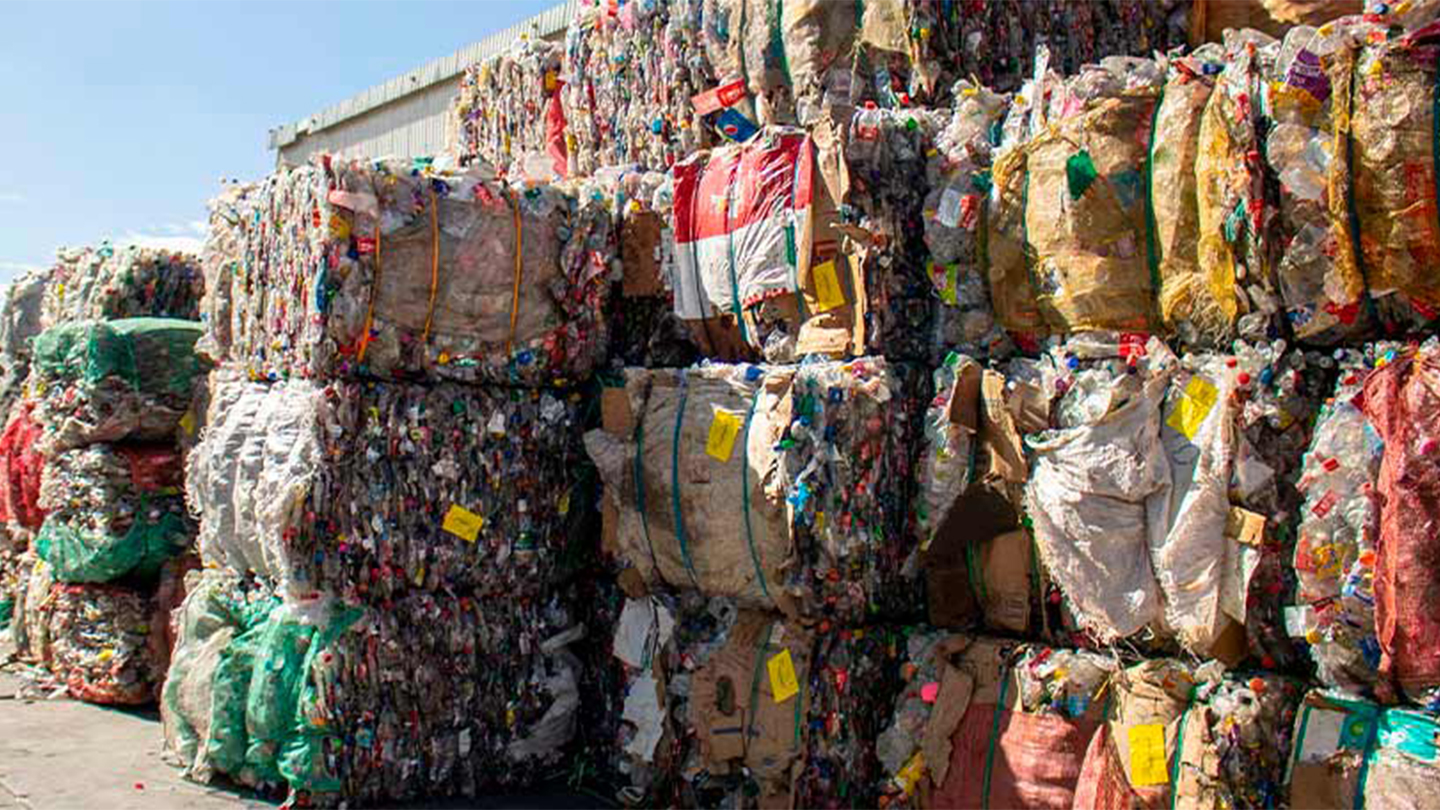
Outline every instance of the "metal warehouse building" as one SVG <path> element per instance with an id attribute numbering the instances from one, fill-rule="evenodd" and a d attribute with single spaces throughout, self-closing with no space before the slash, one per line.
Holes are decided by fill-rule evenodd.
<path id="1" fill-rule="evenodd" d="M 363 157 L 434 155 L 446 149 L 449 127 L 448 110 L 465 67 L 508 49 L 522 34 L 554 40 L 563 39 L 566 27 L 575 14 L 581 0 L 569 0 L 523 22 L 496 33 L 449 56 L 431 62 L 323 110 L 303 120 L 271 129 L 268 147 L 276 151 L 278 165 L 304 164 L 313 154 L 327 153 Z"/>

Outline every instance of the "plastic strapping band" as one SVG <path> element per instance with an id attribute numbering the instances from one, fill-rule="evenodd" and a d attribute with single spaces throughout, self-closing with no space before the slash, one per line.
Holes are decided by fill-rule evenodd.
<path id="1" fill-rule="evenodd" d="M 370 287 L 366 316 L 359 346 L 357 352 L 357 362 L 363 362 L 372 335 L 376 292 L 377 294 L 382 268 L 382 236 L 378 221 L 374 229 L 375 254 L 374 272 Z"/>
<path id="2" fill-rule="evenodd" d="M 767 625 L 763 639 L 757 647 L 755 665 L 753 670 L 749 704 L 747 708 L 747 712 L 742 743 L 743 749 L 748 756 L 749 741 L 758 702 L 758 693 L 761 668 L 767 654 L 774 626 L 773 621 Z"/>
<path id="3" fill-rule="evenodd" d="M 771 599 L 759 553 L 754 541 L 751 516 L 748 474 L 749 470 L 748 459 L 748 437 L 760 391 L 758 387 L 752 396 L 740 440 L 742 444 L 741 466 L 742 478 L 742 500 L 746 538 L 761 590 L 767 600 Z"/>
<path id="4" fill-rule="evenodd" d="M 520 288 L 523 276 L 523 261 L 522 257 L 523 233 L 519 198 L 512 199 L 513 207 L 513 216 L 515 231 L 515 245 L 512 302 L 510 317 L 510 328 L 506 346 L 507 359 L 512 352 L 518 317 Z"/>
<path id="5" fill-rule="evenodd" d="M 984 810 L 988 810 L 989 806 L 993 767 L 1000 730 L 1001 716 L 1005 708 L 1011 674 L 1011 667 L 1008 660 L 1001 673 L 1001 681 L 998 698 L 993 713 L 991 730 L 987 746 L 983 772 L 981 806 Z"/>
<path id="6" fill-rule="evenodd" d="M 781 69 L 784 75 L 787 86 L 793 87 L 793 79 L 791 75 L 785 43 L 784 18 L 784 0 L 775 0 L 773 21 L 770 30 L 770 44 L 777 49 Z"/>
<path id="7" fill-rule="evenodd" d="M 1145 210 L 1146 244 L 1152 295 L 1158 295 L 1161 288 L 1160 266 L 1161 250 L 1156 237 L 1157 225 L 1154 204 L 1154 196 L 1155 192 L 1153 174 L 1158 120 L 1165 96 L 1164 85 L 1162 85 L 1153 110 L 1147 150 L 1145 175 L 1146 179 Z"/>
<path id="8" fill-rule="evenodd" d="M 976 556 L 975 543 L 967 542 L 965 548 L 966 567 L 972 589 L 980 605 L 982 612 L 987 599 L 987 594 Z"/>
<path id="9" fill-rule="evenodd" d="M 1308 727 L 1308 723 L 1313 707 L 1307 702 L 1301 714 L 1298 732 L 1292 742 L 1292 751 L 1290 768 L 1285 780 L 1287 784 L 1292 780 L 1295 767 L 1299 764 Z"/>
<path id="10" fill-rule="evenodd" d="M 724 220 L 727 248 L 727 261 L 732 298 L 732 312 L 737 322 L 742 343 L 749 343 L 742 307 L 735 265 L 733 238 L 730 216 L 736 173 L 743 161 L 743 151 L 731 169 L 729 181 L 726 187 Z"/>
<path id="11" fill-rule="evenodd" d="M 693 585 L 699 589 L 698 578 L 689 552 L 683 518 L 683 512 L 680 495 L 679 458 L 679 450 L 685 411 L 688 399 L 688 390 L 686 370 L 681 369 L 679 378 L 680 386 L 672 439 L 671 478 L 671 491 L 675 533 L 686 570 Z"/>
<path id="12" fill-rule="evenodd" d="M 438 288 L 439 260 L 438 201 L 432 184 L 427 191 L 429 191 L 431 230 L 431 279 L 428 305 L 421 342 L 422 350 L 428 343 L 428 339 L 432 326 Z M 512 316 L 512 336 L 514 327 L 514 321 Z"/>
<path id="13" fill-rule="evenodd" d="M 1169 776 L 1170 804 L 1171 810 L 1175 809 L 1178 797 L 1178 780 L 1182 762 L 1185 727 L 1195 702 L 1196 687 L 1192 684 L 1187 697 L 1186 706 L 1180 717 L 1177 729 L 1174 759 L 1171 764 Z"/>

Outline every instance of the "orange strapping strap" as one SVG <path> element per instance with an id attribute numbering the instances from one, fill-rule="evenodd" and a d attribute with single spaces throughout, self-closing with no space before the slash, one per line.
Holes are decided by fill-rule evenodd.
<path id="1" fill-rule="evenodd" d="M 519 304 L 519 295 L 523 274 L 522 249 L 522 229 L 519 202 L 518 198 L 512 201 L 513 205 L 512 209 L 515 231 L 514 267 L 509 336 L 507 340 L 506 353 L 507 357 L 512 353 L 517 323 Z"/>
<path id="2" fill-rule="evenodd" d="M 429 302 L 421 342 L 422 348 L 428 344 L 428 339 L 432 326 L 438 286 L 439 247 L 438 238 L 438 204 L 433 186 L 429 188 L 431 231 L 432 238 L 431 253 L 431 281 L 429 293 Z"/>
<path id="3" fill-rule="evenodd" d="M 378 220 L 374 229 L 375 251 L 375 268 L 368 298 L 367 313 L 357 353 L 357 362 L 363 362 L 371 337 L 373 322 L 375 299 L 379 284 L 382 266 L 381 251 L 381 234 Z"/>

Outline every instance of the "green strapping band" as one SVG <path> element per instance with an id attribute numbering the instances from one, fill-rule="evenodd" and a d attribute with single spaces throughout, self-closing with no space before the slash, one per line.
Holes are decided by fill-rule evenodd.
<path id="1" fill-rule="evenodd" d="M 748 748 L 751 728 L 752 728 L 758 702 L 758 692 L 760 673 L 761 668 L 766 656 L 775 623 L 771 622 L 767 626 L 764 637 L 757 647 L 755 665 L 753 670 L 748 713 L 745 724 L 743 739 L 743 749 L 748 755 Z"/>
<path id="2" fill-rule="evenodd" d="M 982 781 L 982 810 L 989 810 L 993 766 L 1000 730 L 1001 714 L 1005 707 L 1011 675 L 1011 669 L 1008 661 L 1002 672 L 1000 688 L 992 719 L 992 726 L 987 746 Z"/>
<path id="3" fill-rule="evenodd" d="M 1154 154 L 1159 114 L 1165 97 L 1164 86 L 1162 85 L 1153 110 L 1147 151 L 1145 176 L 1146 180 L 1145 209 L 1147 256 L 1153 295 L 1158 295 L 1161 288 L 1161 280 L 1159 270 L 1161 251 L 1156 239 L 1156 219 L 1153 201 L 1155 191 L 1153 178 Z"/>
<path id="4" fill-rule="evenodd" d="M 983 607 L 987 599 L 987 593 L 983 578 L 980 572 L 976 556 L 975 543 L 966 543 L 965 553 L 967 573 L 973 591 L 977 598 L 983 614 Z"/>
<path id="5" fill-rule="evenodd" d="M 1308 727 L 1308 723 L 1312 709 L 1311 705 L 1307 703 L 1304 707 L 1301 716 L 1299 729 L 1292 743 L 1292 750 L 1290 772 L 1286 778 L 1287 785 L 1293 776 L 1294 769 L 1299 763 L 1302 750 Z"/>
<path id="6" fill-rule="evenodd" d="M 1183 751 L 1184 732 L 1187 721 L 1194 704 L 1196 687 L 1192 684 L 1187 699 L 1186 707 L 1181 715 L 1177 729 L 1175 756 L 1170 768 L 1169 779 L 1169 789 L 1171 794 L 1170 809 L 1175 810 L 1178 796 L 1178 781 Z"/>
<path id="7" fill-rule="evenodd" d="M 675 532 L 685 567 L 693 585 L 698 588 L 699 584 L 688 548 L 683 519 L 683 513 L 680 496 L 680 479 L 678 473 L 678 459 L 680 442 L 685 410 L 688 398 L 688 388 L 686 382 L 686 373 L 683 368 L 680 372 L 680 391 L 672 439 L 672 473 L 671 490 L 675 527 Z"/>
<path id="8" fill-rule="evenodd" d="M 771 598 L 758 551 L 754 541 L 751 517 L 748 476 L 748 437 L 759 394 L 758 388 L 751 398 L 740 440 L 742 444 L 742 500 L 746 538 L 749 549 L 762 592 L 767 600 Z"/>
<path id="9" fill-rule="evenodd" d="M 787 86 L 793 86 L 793 80 L 791 75 L 786 51 L 783 21 L 783 0 L 775 0 L 774 7 L 774 14 L 770 28 L 770 45 L 778 54 L 781 69 L 784 75 Z"/>
<path id="10" fill-rule="evenodd" d="M 635 432 L 636 450 L 633 471 L 634 482 L 637 494 L 636 498 L 638 510 L 642 526 L 642 530 L 652 562 L 652 566 L 656 576 L 660 576 L 660 570 L 648 526 L 648 519 L 646 515 L 645 492 L 643 469 L 644 425 L 644 415 L 643 410 L 636 422 Z"/>

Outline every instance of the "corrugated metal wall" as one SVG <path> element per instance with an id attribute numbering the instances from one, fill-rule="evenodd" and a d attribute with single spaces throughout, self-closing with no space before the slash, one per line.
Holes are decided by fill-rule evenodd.
<path id="1" fill-rule="evenodd" d="M 536 17 L 496 33 L 449 56 L 434 61 L 330 107 L 305 120 L 281 126 L 269 132 L 269 146 L 277 151 L 277 164 L 294 165 L 306 162 L 312 155 L 326 152 L 355 157 L 404 157 L 437 155 L 448 147 L 448 107 L 457 92 L 459 79 L 465 67 L 509 48 L 523 34 L 561 39 L 582 0 L 568 0 Z"/>

